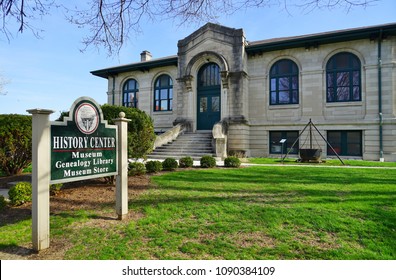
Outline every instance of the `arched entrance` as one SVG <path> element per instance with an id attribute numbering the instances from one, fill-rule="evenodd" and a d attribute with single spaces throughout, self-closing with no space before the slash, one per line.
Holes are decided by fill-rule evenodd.
<path id="1" fill-rule="evenodd" d="M 220 69 L 218 65 L 214 63 L 208 63 L 201 67 L 198 73 L 197 94 L 197 130 L 212 130 L 214 124 L 220 121 L 221 100 L 220 99 L 221 84 Z"/>

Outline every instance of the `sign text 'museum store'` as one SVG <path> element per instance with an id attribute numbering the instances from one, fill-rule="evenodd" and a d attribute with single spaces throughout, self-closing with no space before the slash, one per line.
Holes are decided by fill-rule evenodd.
<path id="1" fill-rule="evenodd" d="M 82 103 L 77 103 L 74 109 L 70 112 L 74 119 L 68 118 L 61 124 L 57 123 L 51 126 L 51 183 L 72 181 L 107 176 L 115 175 L 117 171 L 117 129 L 109 125 L 101 119 L 101 113 L 96 106 L 85 99 Z"/>

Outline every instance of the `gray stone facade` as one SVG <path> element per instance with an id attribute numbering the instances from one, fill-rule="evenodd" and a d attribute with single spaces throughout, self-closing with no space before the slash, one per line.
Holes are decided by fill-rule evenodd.
<path id="1" fill-rule="evenodd" d="M 227 126 L 227 152 L 239 152 L 251 157 L 280 156 L 271 150 L 271 132 L 294 131 L 300 132 L 311 119 L 324 137 L 328 136 L 329 131 L 336 131 L 343 135 L 343 131 L 358 131 L 360 136 L 361 153 L 357 155 L 342 155 L 346 158 L 354 158 L 372 160 L 396 161 L 396 24 L 391 24 L 293 37 L 251 42 L 246 40 L 243 30 L 230 28 L 209 23 L 178 42 L 178 55 L 154 60 L 147 54 L 140 62 L 93 71 L 92 74 L 108 79 L 108 104 L 122 105 L 123 87 L 127 80 L 134 79 L 139 83 L 138 100 L 138 108 L 147 112 L 153 118 L 156 131 L 167 131 L 176 123 L 181 121 L 188 122 L 192 131 L 196 131 L 199 106 L 198 101 L 198 73 L 203 66 L 209 63 L 214 63 L 219 67 L 221 79 L 220 96 L 220 118 Z M 360 99 L 355 101 L 339 102 L 328 102 L 327 97 L 326 67 L 330 59 L 339 53 L 353 54 L 360 62 Z M 298 103 L 270 105 L 270 71 L 272 66 L 280 60 L 292 61 L 298 67 Z M 155 81 L 162 74 L 169 75 L 173 82 L 173 110 L 163 111 L 155 111 L 154 100 Z M 322 149 L 325 158 L 329 153 L 326 142 L 316 136 L 315 146 Z M 301 135 L 299 143 L 301 149 L 307 136 L 307 131 Z M 347 149 L 350 143 L 342 143 Z"/>

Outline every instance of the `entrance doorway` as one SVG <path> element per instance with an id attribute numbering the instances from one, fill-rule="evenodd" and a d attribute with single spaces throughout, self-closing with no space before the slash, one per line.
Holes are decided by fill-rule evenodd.
<path id="1" fill-rule="evenodd" d="M 221 103 L 220 96 L 221 86 L 220 69 L 218 65 L 214 63 L 208 63 L 203 66 L 198 72 L 197 105 L 197 130 L 212 130 L 214 124 L 220 121 Z"/>

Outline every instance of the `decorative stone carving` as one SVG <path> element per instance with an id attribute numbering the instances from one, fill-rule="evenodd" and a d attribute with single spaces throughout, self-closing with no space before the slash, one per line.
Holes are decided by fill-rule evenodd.
<path id="1" fill-rule="evenodd" d="M 191 92 L 192 90 L 192 86 L 193 76 L 191 75 L 187 75 L 180 78 L 177 80 L 182 84 L 183 88 L 183 92 Z"/>
<path id="2" fill-rule="evenodd" d="M 229 86 L 228 80 L 229 72 L 227 71 L 222 71 L 220 72 L 221 76 L 222 85 L 223 89 L 228 89 L 228 84 Z"/>

